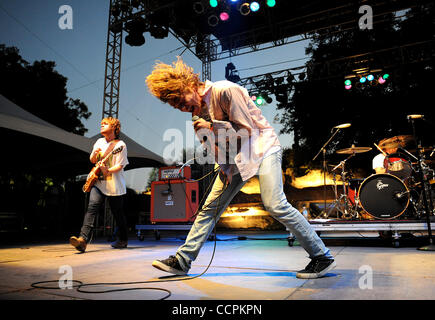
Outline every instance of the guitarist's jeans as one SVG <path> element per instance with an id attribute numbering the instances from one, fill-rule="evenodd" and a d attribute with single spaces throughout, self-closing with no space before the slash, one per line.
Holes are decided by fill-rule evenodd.
<path id="1" fill-rule="evenodd" d="M 308 254 L 310 258 L 332 258 L 330 251 L 324 244 L 317 234 L 303 215 L 289 203 L 283 190 L 282 171 L 281 167 L 282 151 L 278 151 L 264 158 L 259 169 L 258 174 L 261 196 L 264 206 L 271 215 L 285 226 L 296 238 Z M 186 273 L 190 269 L 192 261 L 196 259 L 202 246 L 207 240 L 215 224 L 230 202 L 243 186 L 245 184 L 239 173 L 233 176 L 231 183 L 226 186 L 218 176 L 215 181 L 214 185 L 203 206 L 199 212 L 190 231 L 184 244 L 177 249 L 176 256 L 180 265 Z"/>
<path id="2" fill-rule="evenodd" d="M 112 214 L 116 222 L 118 229 L 118 236 L 121 241 L 128 241 L 127 225 L 125 216 L 123 210 L 123 196 L 107 196 L 102 193 L 98 188 L 94 186 L 90 191 L 89 202 L 86 214 L 85 215 L 83 225 L 81 229 L 80 236 L 88 242 L 90 238 L 91 233 L 94 227 L 95 219 L 98 213 L 101 206 L 107 197 L 110 208 Z"/>

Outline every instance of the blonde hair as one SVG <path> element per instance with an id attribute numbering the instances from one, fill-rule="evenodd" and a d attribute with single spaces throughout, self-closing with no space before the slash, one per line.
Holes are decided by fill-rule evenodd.
<path id="1" fill-rule="evenodd" d="M 170 65 L 161 62 L 157 62 L 151 74 L 146 79 L 146 83 L 151 94 L 152 94 L 160 100 L 173 106 L 179 106 L 183 101 L 183 94 L 187 91 L 197 89 L 202 83 L 199 78 L 198 74 L 194 73 L 193 69 L 185 64 L 179 56 L 177 60 Z"/>
<path id="2" fill-rule="evenodd" d="M 114 133 L 116 138 L 119 138 L 120 133 L 121 129 L 121 124 L 119 120 L 119 119 L 111 117 L 106 117 L 101 120 L 101 123 L 106 122 L 113 128 L 114 128 Z"/>

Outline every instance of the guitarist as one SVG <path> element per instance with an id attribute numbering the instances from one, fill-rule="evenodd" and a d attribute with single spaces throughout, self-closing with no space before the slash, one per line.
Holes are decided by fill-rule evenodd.
<path id="1" fill-rule="evenodd" d="M 76 248 L 79 252 L 85 252 L 94 224 L 96 215 L 105 199 L 107 198 L 118 228 L 118 240 L 111 246 L 115 248 L 126 248 L 128 243 L 128 236 L 126 220 L 123 209 L 123 197 L 126 193 L 126 187 L 124 175 L 124 168 L 128 164 L 126 144 L 119 138 L 121 127 L 120 121 L 116 118 L 108 117 L 102 119 L 100 133 L 104 136 L 97 140 L 90 155 L 90 161 L 99 167 L 99 178 L 92 187 L 90 191 L 89 202 L 82 227 L 78 238 L 73 235 L 70 239 L 70 244 Z M 113 152 L 103 164 L 101 160 L 115 149 L 122 151 L 118 152 Z"/>

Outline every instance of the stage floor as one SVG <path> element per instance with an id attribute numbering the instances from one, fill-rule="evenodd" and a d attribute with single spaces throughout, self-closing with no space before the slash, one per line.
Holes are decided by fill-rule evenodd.
<path id="1" fill-rule="evenodd" d="M 170 277 L 151 266 L 152 260 L 165 258 L 174 253 L 183 242 L 186 232 L 168 235 L 163 234 L 160 240 L 154 239 L 151 233 L 142 242 L 132 237 L 127 249 L 112 249 L 106 239 L 100 239 L 89 244 L 86 253 L 79 253 L 67 242 L 35 243 L 0 247 L 0 300 L 158 300 L 167 296 L 167 300 L 356 300 L 364 299 L 375 300 L 435 300 L 435 252 L 417 250 L 418 245 L 395 248 L 387 245 L 373 245 L 373 240 L 362 241 L 352 245 L 324 239 L 336 259 L 337 267 L 324 278 L 311 280 L 296 279 L 296 272 L 304 267 L 309 261 L 306 252 L 296 243 L 291 248 L 287 241 L 288 234 L 284 232 L 252 232 L 248 233 L 234 232 L 217 234 L 216 249 L 210 268 L 203 274 L 212 258 L 215 241 L 207 241 L 189 273 L 190 277 L 200 276 L 189 280 L 184 277 Z M 78 292 L 76 288 L 69 288 L 68 277 L 85 284 L 107 283 L 96 286 L 83 286 L 79 290 L 92 291 L 103 291 L 115 289 L 144 288 L 159 288 L 167 290 L 131 290 L 103 293 L 90 293 Z M 32 288 L 32 282 L 54 281 L 40 285 L 54 287 L 58 289 Z M 125 284 L 120 286 L 108 283 L 145 282 L 154 281 L 150 283 Z M 59 282 L 67 289 L 59 289 Z"/>

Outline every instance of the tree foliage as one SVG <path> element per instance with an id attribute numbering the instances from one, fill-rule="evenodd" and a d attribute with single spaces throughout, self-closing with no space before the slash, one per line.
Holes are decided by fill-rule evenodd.
<path id="1" fill-rule="evenodd" d="M 86 104 L 78 99 L 73 99 L 67 96 L 67 78 L 60 74 L 55 69 L 55 62 L 42 60 L 40 61 L 35 61 L 31 64 L 23 59 L 20 55 L 18 49 L 14 47 L 7 47 L 1 43 L 0 48 L 0 93 L 13 102 L 35 115 L 63 129 L 78 134 L 83 135 L 87 130 L 80 119 L 88 119 L 91 115 Z"/>
<path id="2" fill-rule="evenodd" d="M 381 139 L 398 135 L 413 134 L 412 127 L 407 118 L 409 114 L 424 114 L 426 121 L 416 122 L 417 136 L 421 138 L 423 145 L 428 146 L 434 144 L 433 125 L 434 113 L 433 109 L 434 59 L 434 4 L 411 8 L 403 19 L 398 19 L 392 13 L 376 18 L 372 29 L 362 29 L 342 30 L 338 27 L 332 32 L 316 33 L 306 51 L 311 58 L 307 65 L 307 76 L 305 80 L 294 84 L 293 91 L 288 103 L 278 103 L 278 108 L 286 111 L 280 122 L 284 125 L 282 133 L 294 132 L 295 140 L 294 150 L 298 150 L 296 165 L 309 163 L 331 135 L 333 127 L 342 123 L 352 123 L 351 127 L 340 131 L 333 141 L 327 146 L 328 154 L 331 158 L 336 150 L 349 147 L 353 144 L 357 146 L 374 147 L 373 143 L 378 143 Z M 354 83 L 352 90 L 345 90 L 344 85 L 345 76 L 351 74 L 355 69 L 364 68 L 379 69 L 390 74 L 390 79 L 383 85 L 359 86 Z M 321 163 L 321 157 L 316 160 L 317 165 Z"/>

